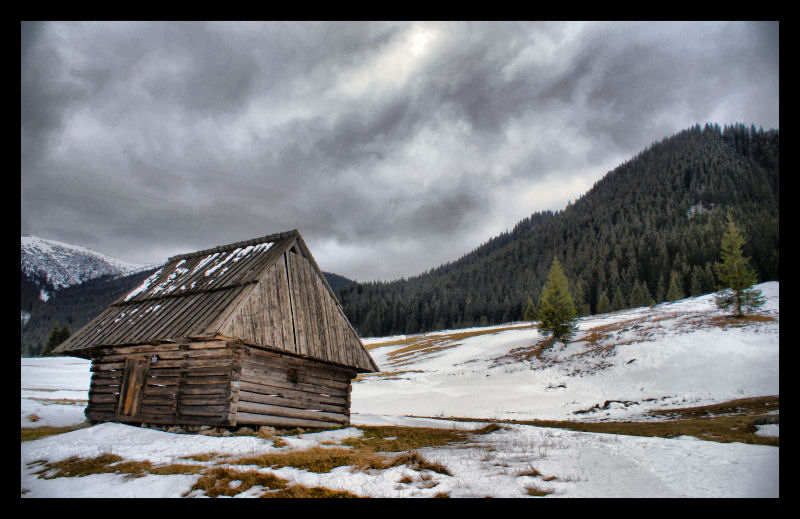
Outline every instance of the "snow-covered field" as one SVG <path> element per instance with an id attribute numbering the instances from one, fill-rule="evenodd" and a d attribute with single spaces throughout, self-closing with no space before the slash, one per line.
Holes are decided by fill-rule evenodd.
<path id="1" fill-rule="evenodd" d="M 710 295 L 667 304 L 582 319 L 574 342 L 538 351 L 539 332 L 523 323 L 480 329 L 435 332 L 414 338 L 375 338 L 364 340 L 383 373 L 361 377 L 352 385 L 352 425 L 396 425 L 472 429 L 485 425 L 444 420 L 435 417 L 475 417 L 496 419 L 647 420 L 646 410 L 694 406 L 742 398 L 779 394 L 779 286 L 776 281 L 757 286 L 769 300 L 759 313 L 776 319 L 740 327 L 716 325 L 722 317 Z M 451 497 L 526 497 L 529 486 L 551 492 L 547 497 L 778 497 L 779 447 L 705 441 L 691 437 L 663 438 L 627 436 L 512 425 L 464 444 L 418 449 L 422 456 L 445 465 L 453 476 L 430 472 L 424 477 L 406 466 L 364 472 L 341 466 L 324 475 L 288 467 L 277 469 L 236 466 L 240 470 L 258 470 L 309 487 L 319 486 L 364 496 L 385 497 L 430 497 L 444 492 Z M 40 480 L 36 460 L 59 461 L 75 456 L 85 458 L 111 452 L 129 461 L 149 460 L 152 464 L 193 463 L 184 457 L 212 452 L 245 455 L 301 450 L 362 434 L 357 427 L 285 438 L 286 446 L 276 448 L 271 441 L 254 437 L 215 437 L 171 433 L 109 423 L 21 443 L 21 485 L 24 497 L 180 497 L 196 483 L 199 475 L 149 475 L 133 479 L 114 473 Z M 89 361 L 67 357 L 21 360 L 21 427 L 62 426 L 82 423 L 90 379 Z M 760 434 L 778 436 L 778 424 L 763 425 Z M 265 490 L 254 487 L 236 497 L 258 496 Z M 541 477 L 518 475 L 535 466 Z M 411 483 L 398 482 L 409 475 Z"/>

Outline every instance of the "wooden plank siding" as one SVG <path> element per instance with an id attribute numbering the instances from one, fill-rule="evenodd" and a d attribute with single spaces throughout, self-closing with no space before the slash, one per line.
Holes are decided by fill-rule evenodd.
<path id="1" fill-rule="evenodd" d="M 228 348 L 223 341 L 206 341 L 192 344 L 173 344 L 139 345 L 131 347 L 109 347 L 98 350 L 93 358 L 89 402 L 85 413 L 88 420 L 143 423 L 234 425 L 235 411 L 232 407 L 233 380 L 236 372 L 241 370 L 240 354 L 237 348 Z M 129 412 L 130 406 L 120 401 L 120 395 L 126 393 L 123 385 L 126 375 L 125 366 L 146 361 L 147 368 L 141 393 L 132 398 L 142 398 L 134 412 Z M 154 354 L 158 360 L 152 362 Z"/>
<path id="2" fill-rule="evenodd" d="M 309 260 L 303 256 L 287 250 L 265 273 L 261 280 L 255 285 L 230 318 L 217 332 L 222 335 L 239 339 L 246 343 L 331 363 L 372 372 L 376 369 L 356 334 L 350 326 L 340 307 Z"/>
<path id="3" fill-rule="evenodd" d="M 349 425 L 349 406 L 350 380 L 356 376 L 355 371 L 335 367 L 313 360 L 246 348 L 243 354 L 236 418 L 236 424 L 256 424 L 278 426 L 299 426 L 319 428 L 328 428 Z"/>

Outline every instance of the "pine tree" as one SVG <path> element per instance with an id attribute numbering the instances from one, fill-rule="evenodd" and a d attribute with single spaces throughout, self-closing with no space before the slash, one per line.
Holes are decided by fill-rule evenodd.
<path id="1" fill-rule="evenodd" d="M 600 295 L 597 302 L 597 314 L 603 314 L 612 311 L 612 307 L 610 302 L 607 296 L 605 291 L 601 291 Z"/>
<path id="2" fill-rule="evenodd" d="M 765 301 L 759 290 L 749 288 L 758 281 L 755 272 L 750 268 L 748 259 L 743 256 L 742 249 L 745 240 L 742 233 L 735 224 L 732 217 L 728 215 L 727 229 L 722 239 L 721 246 L 721 262 L 716 263 L 714 267 L 719 283 L 719 289 L 725 291 L 714 299 L 719 309 L 735 309 L 735 316 L 740 317 L 744 316 L 743 309 L 753 310 L 763 305 Z"/>
<path id="3" fill-rule="evenodd" d="M 684 297 L 683 293 L 679 286 L 678 275 L 674 270 L 671 274 L 669 287 L 667 292 L 666 299 L 668 301 L 674 301 L 685 298 Z"/>
<path id="4" fill-rule="evenodd" d="M 617 287 L 614 294 L 611 304 L 612 310 L 616 311 L 621 309 L 626 308 L 626 302 L 621 290 L 620 287 Z"/>
<path id="5" fill-rule="evenodd" d="M 699 266 L 695 265 L 692 268 L 690 287 L 690 296 L 695 297 L 703 294 L 703 271 Z"/>
<path id="6" fill-rule="evenodd" d="M 631 292 L 630 299 L 630 307 L 634 308 L 646 306 L 651 306 L 655 303 L 647 287 L 646 282 L 640 283 L 636 281 Z"/>
<path id="7" fill-rule="evenodd" d="M 46 342 L 44 350 L 42 352 L 41 356 L 52 356 L 53 354 L 52 350 L 66 340 L 71 334 L 70 329 L 65 325 L 63 328 L 57 323 L 51 331 Z"/>
<path id="8" fill-rule="evenodd" d="M 523 314 L 523 320 L 528 321 L 532 321 L 536 319 L 535 307 L 532 299 L 528 298 Z"/>
<path id="9" fill-rule="evenodd" d="M 577 318 L 574 302 L 568 288 L 568 282 L 558 261 L 555 257 L 544 286 L 536 311 L 539 321 L 538 328 L 541 333 L 546 336 L 552 335 L 553 339 L 566 342 L 577 328 L 576 324 Z"/>

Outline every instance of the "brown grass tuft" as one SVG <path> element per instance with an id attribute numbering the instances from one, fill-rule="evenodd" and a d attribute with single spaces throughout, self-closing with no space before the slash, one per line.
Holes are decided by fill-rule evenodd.
<path id="1" fill-rule="evenodd" d="M 219 467 L 206 471 L 191 488 L 183 494 L 186 496 L 195 491 L 203 491 L 207 497 L 234 496 L 256 486 L 272 489 L 282 489 L 286 487 L 287 481 L 270 474 L 265 474 L 255 471 L 240 471 Z M 237 485 L 231 485 L 235 482 L 241 482 Z"/>
<path id="2" fill-rule="evenodd" d="M 499 425 L 495 423 L 490 423 L 482 428 L 471 431 L 472 434 L 478 434 L 482 435 L 489 434 L 498 430 L 506 429 L 508 428 Z"/>
<path id="3" fill-rule="evenodd" d="M 78 424 L 78 425 L 62 427 L 57 427 L 45 426 L 30 428 L 21 428 L 21 441 L 30 441 L 52 435 L 61 434 L 91 426 L 88 423 Z"/>
<path id="4" fill-rule="evenodd" d="M 770 417 L 774 419 L 777 415 L 768 415 L 764 413 L 778 411 L 779 396 L 766 396 L 736 400 L 710 405 L 688 408 L 648 411 L 652 416 L 664 416 L 670 419 L 659 421 L 637 422 L 591 422 L 544 420 L 495 420 L 453 417 L 448 417 L 444 419 L 471 422 L 495 422 L 558 428 L 578 431 L 669 438 L 684 435 L 725 443 L 734 442 L 775 446 L 779 446 L 779 438 L 759 436 L 754 433 L 758 430 L 755 421 Z"/>
<path id="5" fill-rule="evenodd" d="M 525 489 L 527 495 L 534 496 L 545 496 L 553 493 L 553 490 L 549 489 L 540 489 L 534 486 L 526 486 Z"/>
<path id="6" fill-rule="evenodd" d="M 363 432 L 363 436 L 358 438 L 348 438 L 342 441 L 343 445 L 352 447 L 360 451 L 381 452 L 395 452 L 408 451 L 423 447 L 439 446 L 467 440 L 467 434 L 463 431 L 445 429 L 393 426 L 377 426 L 373 427 L 359 427 Z"/>
<path id="7" fill-rule="evenodd" d="M 386 468 L 396 466 L 405 465 L 417 471 L 428 470 L 446 475 L 452 475 L 452 473 L 442 464 L 438 462 L 432 462 L 427 460 L 416 451 L 412 451 L 407 453 L 402 453 L 386 464 Z"/>
<path id="8" fill-rule="evenodd" d="M 543 475 L 536 468 L 531 465 L 528 465 L 530 466 L 526 469 L 516 474 L 517 477 L 529 476 L 532 477 L 539 477 Z"/>
<path id="9" fill-rule="evenodd" d="M 266 492 L 259 497 L 264 498 L 358 498 L 360 497 L 349 492 L 340 490 L 334 490 L 322 487 L 307 487 L 300 485 L 294 485 L 277 491 L 272 491 Z"/>

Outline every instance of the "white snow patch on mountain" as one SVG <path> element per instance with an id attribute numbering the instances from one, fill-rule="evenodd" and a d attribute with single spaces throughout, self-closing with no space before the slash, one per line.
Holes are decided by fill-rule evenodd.
<path id="1" fill-rule="evenodd" d="M 28 275 L 40 275 L 46 279 L 50 289 L 59 289 L 105 275 L 126 275 L 152 267 L 153 265 L 129 263 L 87 248 L 57 241 L 45 239 L 33 236 L 23 235 L 21 239 L 21 270 Z M 42 288 L 39 298 L 46 302 L 50 295 L 46 289 Z"/>

